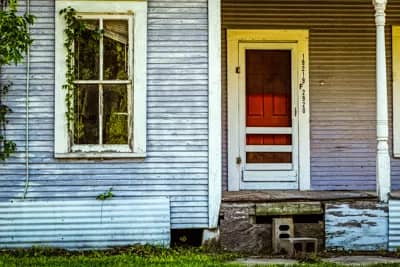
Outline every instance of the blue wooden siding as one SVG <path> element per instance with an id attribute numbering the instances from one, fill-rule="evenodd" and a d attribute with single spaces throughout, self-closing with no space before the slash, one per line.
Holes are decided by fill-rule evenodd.
<path id="1" fill-rule="evenodd" d="M 222 33 L 223 77 L 223 116 L 224 142 L 223 173 L 224 189 L 227 190 L 227 110 L 226 87 L 226 29 L 238 28 L 277 29 L 310 29 L 309 45 L 311 129 L 311 174 L 312 190 L 375 190 L 376 125 L 375 68 L 375 33 L 374 10 L 371 1 L 355 0 L 306 1 L 278 0 L 266 1 L 252 0 L 246 1 L 222 0 Z M 400 0 L 388 1 L 386 37 L 387 44 L 388 84 L 390 100 L 392 95 L 391 68 L 391 25 L 400 23 Z M 400 189 L 400 159 L 392 159 L 392 189 Z"/>
<path id="2" fill-rule="evenodd" d="M 386 250 L 388 246 L 388 205 L 380 203 L 363 201 L 348 203 L 330 203 L 325 205 L 325 247 L 329 250 L 342 250 L 369 251 Z"/>
<path id="3" fill-rule="evenodd" d="M 38 18 L 31 31 L 34 42 L 31 52 L 31 75 L 29 115 L 30 140 L 29 168 L 30 178 L 27 198 L 32 199 L 93 198 L 112 187 L 116 197 L 130 197 L 165 196 L 171 199 L 171 228 L 208 227 L 208 58 L 207 51 L 208 39 L 207 0 L 178 1 L 174 0 L 149 0 L 148 29 L 148 106 L 147 140 L 148 156 L 143 160 L 54 160 L 54 6 L 55 0 L 31 0 L 31 12 Z M 25 187 L 25 83 L 26 76 L 25 65 L 4 67 L 2 79 L 12 79 L 14 85 L 9 94 L 8 102 L 15 112 L 10 116 L 9 133 L 10 140 L 17 140 L 18 153 L 4 164 L 0 162 L 0 201 L 21 198 Z M 25 6 L 25 1 L 19 1 L 21 8 Z"/>

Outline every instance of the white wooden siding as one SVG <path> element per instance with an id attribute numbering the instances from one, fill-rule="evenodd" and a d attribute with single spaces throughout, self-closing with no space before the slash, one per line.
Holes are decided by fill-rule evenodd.
<path id="1" fill-rule="evenodd" d="M 208 41 L 207 0 L 178 1 L 174 0 L 148 0 L 148 86 L 147 157 L 142 160 L 123 159 L 109 160 L 54 160 L 54 0 L 31 0 L 31 12 L 38 18 L 31 30 L 34 41 L 31 51 L 30 122 L 30 158 L 28 199 L 93 198 L 112 187 L 116 197 L 139 197 L 162 196 L 171 197 L 171 228 L 208 228 Z M 10 117 L 8 136 L 17 143 L 18 152 L 4 164 L 0 162 L 0 201 L 22 198 L 25 178 L 25 65 L 11 66 L 3 69 L 3 78 L 13 79 L 14 85 L 10 91 L 8 101 L 14 112 Z M 25 1 L 18 1 L 23 10 Z"/>
<path id="2" fill-rule="evenodd" d="M 223 106 L 223 173 L 224 189 L 227 190 L 227 123 L 226 78 L 226 29 L 310 29 L 309 47 L 311 128 L 311 187 L 315 190 L 375 190 L 376 126 L 375 49 L 375 34 L 374 11 L 371 1 L 357 0 L 296 1 L 288 0 L 222 0 L 222 69 L 223 88 L 222 92 Z M 391 25 L 395 24 L 400 25 L 400 0 L 388 0 L 386 37 L 388 70 L 391 70 Z M 400 160 L 392 159 L 392 189 L 400 189 Z M 392 83 L 390 71 L 388 71 L 388 93 L 391 98 Z"/>

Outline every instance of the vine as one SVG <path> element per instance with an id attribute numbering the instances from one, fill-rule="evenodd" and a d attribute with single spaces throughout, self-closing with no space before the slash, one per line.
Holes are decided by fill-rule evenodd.
<path id="1" fill-rule="evenodd" d="M 25 14 L 21 16 L 17 14 L 17 0 L 1 0 L 0 11 L 0 73 L 3 66 L 11 64 L 17 64 L 23 61 L 25 53 L 26 53 L 32 43 L 32 39 L 30 37 L 28 28 L 34 21 L 34 16 L 25 13 Z M 10 157 L 10 155 L 16 151 L 16 145 L 14 141 L 8 139 L 6 133 L 8 121 L 7 117 L 13 111 L 4 101 L 12 84 L 10 82 L 2 83 L 0 81 L 0 160 L 3 161 Z"/>
<path id="2" fill-rule="evenodd" d="M 61 87 L 66 91 L 65 102 L 67 108 L 66 115 L 68 134 L 73 137 L 73 129 L 72 124 L 75 120 L 76 128 L 75 126 L 76 134 L 79 136 L 83 130 L 83 122 L 75 117 L 74 110 L 74 98 L 75 86 L 74 82 L 78 76 L 74 65 L 79 59 L 74 47 L 76 40 L 86 42 L 100 39 L 101 33 L 98 29 L 92 30 L 88 28 L 84 21 L 80 20 L 73 8 L 67 7 L 58 13 L 64 17 L 66 25 L 64 30 L 65 38 L 64 46 L 66 50 L 66 55 L 65 59 L 66 67 L 65 84 Z"/>

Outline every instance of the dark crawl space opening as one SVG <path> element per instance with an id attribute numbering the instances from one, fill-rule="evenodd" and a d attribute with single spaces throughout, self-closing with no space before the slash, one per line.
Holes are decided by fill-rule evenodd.
<path id="1" fill-rule="evenodd" d="M 202 243 L 202 239 L 203 229 L 172 229 L 171 232 L 171 246 L 174 247 L 200 247 Z"/>

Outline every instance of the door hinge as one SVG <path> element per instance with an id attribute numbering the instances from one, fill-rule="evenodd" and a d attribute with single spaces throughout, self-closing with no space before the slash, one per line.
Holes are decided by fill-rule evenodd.
<path id="1" fill-rule="evenodd" d="M 238 67 L 240 66 L 236 67 L 236 73 L 239 74 L 240 74 L 240 67 Z"/>
<path id="2" fill-rule="evenodd" d="M 236 160 L 236 164 L 241 164 L 242 162 L 242 161 L 241 157 L 237 157 Z"/>

